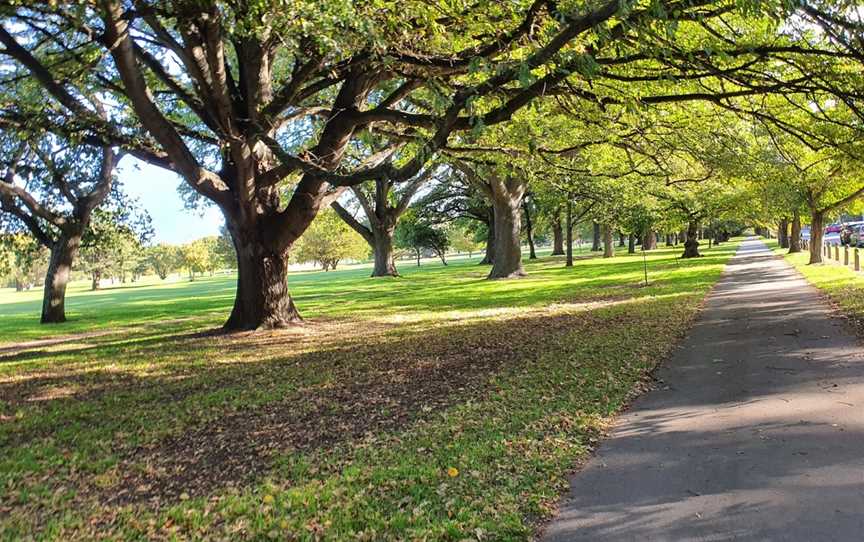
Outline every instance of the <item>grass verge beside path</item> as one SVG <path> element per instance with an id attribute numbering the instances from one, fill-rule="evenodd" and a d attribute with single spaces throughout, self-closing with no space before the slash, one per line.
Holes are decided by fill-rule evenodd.
<path id="1" fill-rule="evenodd" d="M 775 253 L 781 255 L 800 272 L 808 281 L 826 294 L 831 301 L 848 317 L 860 336 L 864 338 L 864 274 L 855 271 L 850 267 L 832 260 L 819 265 L 808 265 L 809 255 L 807 251 L 794 254 L 788 254 L 788 249 L 780 248 L 776 239 L 764 240 Z"/>
<path id="2" fill-rule="evenodd" d="M 647 374 L 683 334 L 738 243 L 726 243 L 695 260 L 677 260 L 678 250 L 663 248 L 648 254 L 650 286 L 641 288 L 642 255 L 582 260 L 568 270 L 557 257 L 527 263 L 528 278 L 512 281 L 483 281 L 487 269 L 468 264 L 407 269 L 404 278 L 376 280 L 354 271 L 292 275 L 291 283 L 310 324 L 286 331 L 213 337 L 198 334 L 220 322 L 230 304 L 218 279 L 189 301 L 151 286 L 101 302 L 99 312 L 110 316 L 110 327 L 82 314 L 70 327 L 82 334 L 59 342 L 0 353 L 0 539 L 126 539 L 527 540 L 567 486 L 566 473 L 590 450 L 611 418 L 643 384 Z M 0 343 L 12 344 L 18 336 L 42 338 L 30 314 L 4 314 L 0 304 Z"/>

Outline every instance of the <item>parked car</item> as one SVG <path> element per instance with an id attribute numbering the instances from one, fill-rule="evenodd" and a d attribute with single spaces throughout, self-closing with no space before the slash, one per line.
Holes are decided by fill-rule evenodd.
<path id="1" fill-rule="evenodd" d="M 824 233 L 827 234 L 839 233 L 842 229 L 842 225 L 840 224 L 832 224 L 826 227 L 825 228 Z"/>
<path id="2" fill-rule="evenodd" d="M 850 228 L 851 231 L 849 239 L 849 246 L 858 247 L 864 247 L 864 224 L 859 224 L 861 225 L 856 225 Z"/>
<path id="3" fill-rule="evenodd" d="M 864 224 L 864 222 L 860 221 L 854 222 L 848 222 L 843 224 L 840 233 L 840 241 L 841 245 L 858 246 L 850 240 L 853 234 L 853 233 L 857 232 L 858 228 Z"/>

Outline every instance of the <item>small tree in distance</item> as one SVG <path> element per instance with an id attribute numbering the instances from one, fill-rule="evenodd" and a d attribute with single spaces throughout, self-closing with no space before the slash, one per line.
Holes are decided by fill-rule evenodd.
<path id="1" fill-rule="evenodd" d="M 338 216 L 336 212 L 328 209 L 317 216 L 299 242 L 292 259 L 299 263 L 313 262 L 321 266 L 324 271 L 335 270 L 339 262 L 346 259 L 363 260 L 369 256 L 369 247 L 365 240 Z"/>

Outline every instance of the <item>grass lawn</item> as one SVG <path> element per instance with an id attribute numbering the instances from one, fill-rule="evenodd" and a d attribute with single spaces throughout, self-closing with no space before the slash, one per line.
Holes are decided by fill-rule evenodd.
<path id="1" fill-rule="evenodd" d="M 766 241 L 775 253 L 783 255 L 786 260 L 798 269 L 808 281 L 825 293 L 828 297 L 850 320 L 857 330 L 859 335 L 864 336 L 864 273 L 856 272 L 851 267 L 826 258 L 824 264 L 808 265 L 809 257 L 809 252 L 805 251 L 797 254 L 787 254 L 788 249 L 781 249 L 776 239 Z M 862 260 L 864 262 L 864 249 L 860 249 Z M 850 263 L 853 257 L 852 249 L 850 249 Z M 843 255 L 841 247 L 841 259 Z"/>
<path id="2" fill-rule="evenodd" d="M 566 475 L 594 445 L 613 415 L 643 386 L 649 372 L 683 333 L 738 243 L 726 243 L 695 260 L 677 260 L 680 250 L 662 248 L 647 255 L 650 285 L 642 288 L 642 255 L 581 259 L 569 270 L 558 256 L 527 263 L 529 278 L 509 281 L 484 281 L 488 269 L 464 260 L 450 264 L 401 265 L 401 279 L 370 279 L 366 268 L 290 274 L 289 283 L 308 325 L 289 330 L 224 336 L 209 333 L 227 317 L 233 296 L 233 278 L 219 277 L 167 284 L 145 283 L 91 293 L 75 286 L 67 299 L 71 321 L 58 327 L 38 325 L 38 292 L 0 292 L 0 539 L 131 539 L 522 540 L 530 538 L 567 486 Z"/>

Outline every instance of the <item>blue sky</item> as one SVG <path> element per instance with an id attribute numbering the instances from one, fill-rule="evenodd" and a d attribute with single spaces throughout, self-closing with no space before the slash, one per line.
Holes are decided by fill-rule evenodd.
<path id="1" fill-rule="evenodd" d="M 130 156 L 126 156 L 120 163 L 118 169 L 118 178 L 127 194 L 139 200 L 141 205 L 151 216 L 155 233 L 153 243 L 163 242 L 181 244 L 209 235 L 217 235 L 223 220 L 221 214 L 214 206 L 198 211 L 186 210 L 176 188 L 183 180 L 173 173 L 142 162 Z"/>

